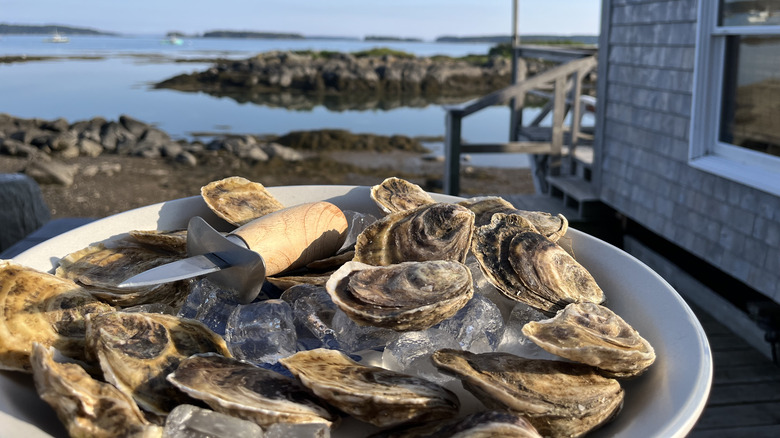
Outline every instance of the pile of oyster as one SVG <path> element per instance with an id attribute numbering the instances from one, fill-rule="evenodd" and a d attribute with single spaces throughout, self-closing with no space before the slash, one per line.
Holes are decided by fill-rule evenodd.
<path id="1" fill-rule="evenodd" d="M 134 274 L 186 256 L 186 230 L 138 230 L 64 256 L 53 274 L 36 271 L 8 260 L 0 261 L 0 368 L 32 374 L 39 396 L 53 407 L 71 436 L 217 437 L 250 436 L 328 436 L 349 422 L 362 422 L 358 434 L 388 437 L 469 436 L 581 436 L 613 419 L 622 408 L 624 391 L 619 380 L 641 374 L 655 361 L 654 349 L 630 325 L 603 305 L 607 299 L 592 276 L 563 248 L 568 222 L 563 216 L 519 210 L 499 197 L 475 198 L 455 203 L 441 203 L 410 182 L 393 177 L 372 188 L 370 196 L 385 215 L 379 219 L 356 212 L 345 212 L 350 224 L 338 253 L 303 268 L 266 279 L 261 296 L 250 304 L 239 304 L 234 292 L 204 278 L 126 290 L 117 285 Z M 202 187 L 203 200 L 216 214 L 235 226 L 285 207 L 260 184 L 233 176 Z"/>

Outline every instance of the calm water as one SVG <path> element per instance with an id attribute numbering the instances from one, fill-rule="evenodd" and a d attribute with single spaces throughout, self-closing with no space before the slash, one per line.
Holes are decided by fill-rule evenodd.
<path id="1" fill-rule="evenodd" d="M 151 84 L 178 74 L 202 70 L 208 67 L 208 63 L 175 63 L 174 59 L 210 57 L 246 58 L 260 52 L 275 50 L 336 50 L 349 52 L 378 47 L 390 47 L 421 55 L 443 54 L 457 56 L 473 53 L 487 53 L 490 44 L 382 43 L 343 40 L 261 40 L 239 39 L 192 39 L 179 46 L 164 44 L 159 37 L 92 37 L 72 36 L 67 44 L 44 43 L 45 36 L 3 36 L 0 40 L 0 56 L 17 55 L 102 56 L 97 60 L 68 59 L 7 64 L 0 64 L 0 112 L 20 117 L 51 119 L 63 117 L 71 122 L 100 116 L 110 120 L 125 114 L 156 125 L 176 138 L 190 138 L 194 132 L 212 132 L 266 134 L 284 134 L 290 131 L 329 128 L 346 129 L 356 133 L 399 134 L 414 136 L 444 136 L 445 109 L 440 105 L 430 105 L 420 108 L 405 107 L 388 110 L 354 111 L 331 111 L 320 105 L 310 110 L 293 110 L 250 103 L 239 103 L 232 99 L 215 97 L 205 94 L 152 89 Z M 504 107 L 493 107 L 464 119 L 463 139 L 472 142 L 500 142 L 508 139 L 509 111 Z M 475 156 L 471 164 L 513 167 L 528 166 L 527 156 L 520 154 L 488 155 Z M 441 144 L 432 144 L 433 149 L 440 153 Z"/>

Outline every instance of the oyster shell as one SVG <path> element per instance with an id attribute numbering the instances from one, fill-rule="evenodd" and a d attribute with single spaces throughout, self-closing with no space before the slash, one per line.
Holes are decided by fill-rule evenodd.
<path id="1" fill-rule="evenodd" d="M 125 307 L 149 303 L 158 303 L 167 304 L 175 308 L 180 307 L 189 292 L 188 282 L 180 281 L 151 286 L 125 289 L 117 287 L 119 283 L 132 276 L 158 266 L 181 259 L 182 255 L 157 250 L 128 240 L 121 239 L 116 241 L 110 241 L 94 244 L 61 258 L 54 275 L 72 280 L 86 287 L 96 298 L 114 305 Z"/>
<path id="2" fill-rule="evenodd" d="M 388 328 L 399 331 L 424 330 L 452 316 L 468 302 L 473 295 L 473 283 L 470 269 L 459 262 L 443 261 L 408 262 L 387 266 L 376 267 L 358 262 L 348 262 L 332 275 L 326 284 L 326 288 L 334 303 L 354 321 L 359 324 Z"/>
<path id="3" fill-rule="evenodd" d="M 72 281 L 23 266 L 9 260 L 0 260 L 0 369 L 31 372 L 30 357 L 33 342 L 55 347 L 67 356 L 79 359 L 84 359 L 85 331 L 85 319 L 88 314 L 113 312 L 114 308 L 95 299 L 89 292 Z"/>
<path id="4" fill-rule="evenodd" d="M 552 241 L 557 242 L 566 232 L 568 228 L 568 220 L 562 214 L 554 215 L 547 212 L 533 211 L 523 210 L 515 208 L 510 202 L 500 197 L 489 196 L 472 198 L 457 203 L 466 207 L 475 213 L 476 217 L 475 222 L 476 227 L 484 226 L 490 223 L 494 213 L 515 214 L 523 217 L 533 224 L 537 231 Z"/>
<path id="5" fill-rule="evenodd" d="M 527 359 L 507 353 L 487 353 L 477 354 L 459 350 L 441 349 L 431 356 L 436 367 L 461 379 L 464 388 L 472 393 L 489 409 L 506 410 L 524 415 L 543 436 L 575 437 L 581 436 L 613 419 L 622 407 L 624 391 L 616 380 L 601 376 L 591 366 L 555 361 Z"/>
<path id="6" fill-rule="evenodd" d="M 156 230 L 133 230 L 128 233 L 134 240 L 144 245 L 152 247 L 161 250 L 184 256 L 187 250 L 187 229 L 181 229 L 179 230 L 164 231 Z"/>
<path id="7" fill-rule="evenodd" d="M 490 224 L 477 228 L 472 244 L 472 251 L 487 279 L 506 296 L 514 300 L 523 302 L 544 312 L 553 313 L 572 302 L 589 302 L 600 303 L 604 301 L 604 294 L 588 271 L 583 267 L 561 247 L 535 231 L 530 222 L 521 216 L 495 213 Z"/>
<path id="8" fill-rule="evenodd" d="M 202 400 L 216 411 L 254 422 L 262 427 L 279 422 L 292 423 L 325 423 L 330 425 L 339 418 L 308 390 L 296 381 L 270 370 L 264 369 L 245 362 L 215 354 L 193 355 L 182 361 L 174 372 L 166 377 L 169 381 L 194 398 Z"/>
<path id="9" fill-rule="evenodd" d="M 437 203 L 390 214 L 368 226 L 357 238 L 354 260 L 373 265 L 389 265 L 408 261 L 451 260 L 464 263 L 474 229 L 474 214 L 467 208 L 453 204 Z"/>
<path id="10" fill-rule="evenodd" d="M 391 213 L 407 210 L 430 204 L 437 203 L 432 197 L 419 186 L 408 181 L 395 177 L 391 177 L 386 179 L 381 183 L 372 187 L 370 193 L 371 198 L 384 213 Z"/>
<path id="11" fill-rule="evenodd" d="M 375 367 L 364 366 L 352 360 L 339 350 L 315 349 L 300 352 L 280 360 L 301 382 L 318 396 L 337 408 L 360 420 L 381 427 L 388 427 L 447 418 L 457 415 L 459 408 L 459 401 L 452 392 L 430 381 Z"/>
<path id="12" fill-rule="evenodd" d="M 47 347 L 34 342 L 31 357 L 31 363 L 36 389 L 40 397 L 54 409 L 59 419 L 65 426 L 70 436 L 99 437 L 160 437 L 163 429 L 149 422 L 132 399 L 112 385 L 94 379 L 78 364 L 72 363 L 53 347 Z"/>
<path id="13" fill-rule="evenodd" d="M 220 217 L 233 225 L 240 226 L 249 222 L 254 219 L 284 208 L 282 204 L 260 183 L 253 182 L 241 177 L 234 176 L 209 183 L 201 188 L 201 196 L 212 211 Z"/>
<path id="14" fill-rule="evenodd" d="M 542 438 L 531 423 L 522 416 L 510 412 L 494 411 L 484 411 L 472 414 L 463 418 L 427 423 L 423 425 L 384 431 L 373 435 L 369 438 L 425 438 L 438 437 L 461 438 Z"/>
<path id="15" fill-rule="evenodd" d="M 163 314 L 114 312 L 109 314 L 93 315 L 87 319 L 87 351 L 90 356 L 98 360 L 106 380 L 134 399 L 141 408 L 158 415 L 165 415 L 178 404 L 192 401 L 165 379 L 167 375 L 174 371 L 183 359 L 198 353 L 215 352 L 229 357 L 230 355 L 224 340 L 198 321 Z"/>
<path id="16" fill-rule="evenodd" d="M 645 371 L 655 360 L 655 352 L 649 342 L 619 316 L 606 307 L 591 303 L 571 303 L 553 318 L 541 321 L 531 321 L 522 328 L 522 332 L 537 345 L 549 352 L 576 362 L 584 363 L 598 368 L 611 377 L 630 377 L 638 375 Z"/>

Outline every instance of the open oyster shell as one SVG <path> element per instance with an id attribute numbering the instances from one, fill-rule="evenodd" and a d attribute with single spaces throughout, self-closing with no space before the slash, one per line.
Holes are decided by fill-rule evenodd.
<path id="1" fill-rule="evenodd" d="M 264 369 L 245 362 L 212 353 L 200 355 L 195 355 L 182 361 L 174 372 L 166 377 L 169 381 L 194 398 L 202 400 L 216 411 L 254 422 L 262 427 L 279 422 L 292 423 L 325 423 L 330 425 L 339 418 L 308 390 L 296 381 L 270 370 Z"/>
<path id="2" fill-rule="evenodd" d="M 31 372 L 30 357 L 33 343 L 37 342 L 47 347 L 53 346 L 69 357 L 84 359 L 85 331 L 85 319 L 88 314 L 114 312 L 114 307 L 97 300 L 86 290 L 70 280 L 61 278 L 23 266 L 8 260 L 0 260 L 0 369 Z"/>
<path id="3" fill-rule="evenodd" d="M 562 214 L 554 215 L 546 212 L 522 210 L 516 208 L 508 201 L 500 197 L 491 196 L 471 198 L 460 202 L 457 204 L 467 207 L 476 214 L 475 225 L 477 227 L 489 224 L 494 213 L 514 214 L 523 217 L 533 224 L 537 231 L 552 241 L 556 242 L 565 234 L 568 229 L 568 220 Z"/>
<path id="4" fill-rule="evenodd" d="M 176 308 L 180 307 L 189 292 L 188 282 L 184 281 L 173 282 L 150 286 L 125 289 L 119 288 L 118 284 L 130 277 L 152 268 L 181 259 L 183 255 L 157 250 L 125 239 L 94 244 L 61 258 L 55 273 L 58 277 L 70 279 L 84 286 L 96 297 L 111 304 L 124 307 L 150 303 L 162 303 Z"/>
<path id="5" fill-rule="evenodd" d="M 220 217 L 233 225 L 240 226 L 249 222 L 254 219 L 284 208 L 282 204 L 260 183 L 253 182 L 241 177 L 235 176 L 212 182 L 201 188 L 201 196 L 212 211 Z"/>
<path id="6" fill-rule="evenodd" d="M 71 437 L 122 437 L 153 438 L 162 436 L 162 428 L 149 422 L 132 399 L 112 385 L 92 378 L 80 365 L 73 363 L 53 347 L 46 347 L 38 343 L 34 343 L 31 358 L 31 363 L 36 390 L 41 398 L 53 408 Z"/>
<path id="7" fill-rule="evenodd" d="M 193 402 L 166 379 L 167 375 L 176 370 L 180 362 L 189 356 L 200 353 L 214 352 L 231 357 L 224 340 L 198 321 L 163 314 L 145 313 L 114 312 L 109 314 L 93 315 L 87 321 L 87 350 L 90 357 L 98 360 L 106 380 L 134 399 L 141 408 L 158 415 L 165 415 L 178 404 Z"/>
<path id="8" fill-rule="evenodd" d="M 535 308 L 548 313 L 554 313 L 572 302 L 589 302 L 600 303 L 604 301 L 604 294 L 589 272 L 561 247 L 537 232 L 528 220 L 520 216 L 495 213 L 490 224 L 480 227 L 476 230 L 472 244 L 472 251 L 487 279 L 506 296 L 514 300 L 523 302 Z"/>
<path id="9" fill-rule="evenodd" d="M 619 316 L 606 307 L 591 303 L 571 303 L 553 318 L 541 321 L 531 321 L 522 328 L 522 332 L 537 345 L 549 352 L 576 362 L 584 363 L 601 369 L 603 373 L 612 377 L 630 377 L 638 375 L 645 371 L 655 360 L 655 352 L 649 342 Z"/>
<path id="10" fill-rule="evenodd" d="M 459 401 L 452 392 L 428 380 L 410 376 L 377 367 L 364 366 L 352 360 L 340 351 L 323 349 L 305 350 L 280 360 L 301 382 L 318 396 L 342 411 L 360 420 L 381 427 L 389 427 L 454 417 L 459 411 Z"/>
<path id="11" fill-rule="evenodd" d="M 368 226 L 357 238 L 354 260 L 373 265 L 388 265 L 409 261 L 452 260 L 464 263 L 474 229 L 474 214 L 467 208 L 453 204 L 437 203 L 390 214 Z"/>
<path id="12" fill-rule="evenodd" d="M 391 177 L 386 179 L 381 183 L 372 187 L 370 192 L 370 196 L 381 210 L 386 213 L 392 213 L 411 209 L 430 204 L 437 203 L 432 197 L 419 186 L 403 179 L 395 177 Z"/>
<path id="13" fill-rule="evenodd" d="M 464 388 L 473 394 L 490 409 L 507 410 L 523 415 L 543 436 L 570 437 L 581 436 L 613 419 L 622 407 L 624 392 L 617 380 L 604 377 L 587 365 L 555 361 L 528 359 L 505 353 L 487 353 L 477 354 L 459 350 L 443 349 L 432 354 L 434 365 L 442 371 L 456 376 L 461 379 Z"/>
<path id="14" fill-rule="evenodd" d="M 348 262 L 332 275 L 326 284 L 326 288 L 334 303 L 354 321 L 359 324 L 388 328 L 398 331 L 424 330 L 452 316 L 468 302 L 473 295 L 473 284 L 470 270 L 462 263 L 450 261 L 429 261 L 425 262 L 408 262 L 387 266 L 376 267 L 358 262 Z"/>

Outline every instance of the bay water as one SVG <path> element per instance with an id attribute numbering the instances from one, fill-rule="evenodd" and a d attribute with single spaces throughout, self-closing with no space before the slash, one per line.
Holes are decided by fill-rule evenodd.
<path id="1" fill-rule="evenodd" d="M 445 107 L 433 104 L 422 107 L 401 107 L 384 110 L 330 110 L 322 105 L 303 110 L 274 107 L 252 103 L 240 103 L 233 99 L 205 94 L 153 88 L 153 84 L 179 74 L 205 70 L 212 64 L 206 60 L 217 58 L 242 59 L 273 50 L 325 50 L 352 52 L 379 47 L 388 47 L 422 56 L 439 55 L 487 54 L 490 44 L 451 44 L 427 42 L 377 42 L 354 40 L 316 39 L 297 40 L 202 38 L 186 39 L 182 45 L 167 44 L 163 38 L 152 36 L 72 36 L 67 44 L 46 43 L 45 36 L 33 36 L 1 36 L 0 41 L 0 56 L 57 56 L 54 60 L 19 62 L 0 64 L 0 112 L 23 118 L 55 119 L 61 117 L 71 122 L 98 117 L 114 120 L 124 114 L 155 125 L 169 133 L 174 139 L 183 138 L 191 140 L 196 133 L 283 134 L 296 130 L 345 129 L 355 133 L 439 137 L 445 134 Z M 509 110 L 505 107 L 490 107 L 463 120 L 463 139 L 467 142 L 504 142 L 509 137 Z M 472 157 L 471 166 L 528 167 L 528 157 L 523 154 L 480 154 Z M 443 143 L 434 141 L 425 144 L 437 155 L 443 155 Z M 538 109 L 528 108 L 524 117 L 533 118 Z"/>

